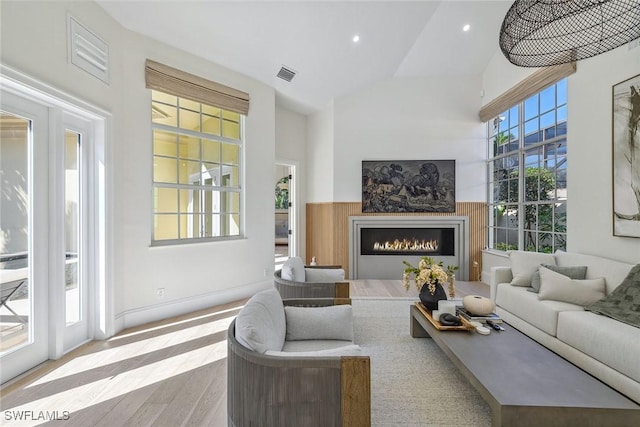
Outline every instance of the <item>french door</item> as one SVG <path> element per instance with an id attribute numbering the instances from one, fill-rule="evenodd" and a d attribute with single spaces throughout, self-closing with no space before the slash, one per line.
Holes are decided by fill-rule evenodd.
<path id="1" fill-rule="evenodd" d="M 48 163 L 49 141 L 48 137 L 49 125 L 47 107 L 3 91 L 0 95 L 3 101 L 0 107 L 0 136 L 1 192 L 2 202 L 0 206 L 0 283 L 3 298 L 0 302 L 0 354 L 2 382 L 48 359 L 48 331 L 49 253 L 48 249 L 49 235 L 48 216 L 49 212 L 48 191 L 49 170 Z"/>
<path id="2" fill-rule="evenodd" d="M 0 305 L 0 382 L 4 382 L 48 359 L 57 357 L 91 338 L 90 281 L 93 267 L 90 261 L 93 250 L 88 240 L 89 218 L 88 190 L 91 181 L 87 172 L 91 138 L 91 121 L 72 112 L 3 90 L 0 94 L 0 158 L 1 172 L 0 235 L 0 283 L 2 290 Z"/>

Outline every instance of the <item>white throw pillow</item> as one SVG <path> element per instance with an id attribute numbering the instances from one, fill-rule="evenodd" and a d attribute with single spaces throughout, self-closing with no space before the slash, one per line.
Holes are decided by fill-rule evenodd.
<path id="1" fill-rule="evenodd" d="M 540 267 L 540 290 L 538 296 L 539 300 L 551 300 L 571 303 L 582 306 L 587 306 L 605 297 L 605 282 L 604 278 L 581 280 L 573 279 L 544 267 Z"/>
<path id="2" fill-rule="evenodd" d="M 264 353 L 269 350 L 282 350 L 284 344 L 286 329 L 286 323 L 283 304 L 279 292 L 273 287 L 267 290 L 259 292 L 250 298 L 238 314 L 236 319 L 235 334 L 236 340 L 242 345 L 252 350 L 260 353 Z"/>
<path id="3" fill-rule="evenodd" d="M 334 305 L 336 306 L 318 307 L 285 307 L 286 327 L 286 341 L 305 340 L 338 340 L 353 341 L 353 318 L 351 305 Z"/>
<path id="4" fill-rule="evenodd" d="M 547 264 L 556 265 L 555 259 L 552 254 L 524 251 L 512 251 L 509 255 L 513 278 L 510 284 L 514 286 L 531 287 L 531 279 L 533 274 L 541 264 Z"/>
<path id="5" fill-rule="evenodd" d="M 298 282 L 305 282 L 306 280 L 304 263 L 300 257 L 291 257 L 283 263 L 281 271 L 281 279 L 288 280 Z"/>
<path id="6" fill-rule="evenodd" d="M 305 268 L 305 276 L 306 282 L 315 283 L 324 283 L 339 282 L 344 281 L 345 273 L 343 269 L 333 269 L 311 268 Z"/>
<path id="7" fill-rule="evenodd" d="M 282 268 L 281 269 L 281 273 L 280 277 L 285 280 L 293 281 L 294 279 L 293 267 L 290 265 L 283 264 Z"/>

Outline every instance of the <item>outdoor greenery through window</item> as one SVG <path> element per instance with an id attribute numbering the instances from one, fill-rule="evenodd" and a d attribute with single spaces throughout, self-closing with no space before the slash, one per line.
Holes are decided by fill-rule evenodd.
<path id="1" fill-rule="evenodd" d="M 157 91 L 152 89 L 153 173 L 153 242 L 166 243 L 241 236 L 241 214 L 240 207 L 241 199 L 242 118 L 240 114 Z"/>
<path id="2" fill-rule="evenodd" d="M 500 114 L 488 123 L 488 158 L 489 248 L 500 250 L 522 250 L 551 253 L 559 249 L 566 249 L 567 157 L 567 80 L 563 79 Z"/>

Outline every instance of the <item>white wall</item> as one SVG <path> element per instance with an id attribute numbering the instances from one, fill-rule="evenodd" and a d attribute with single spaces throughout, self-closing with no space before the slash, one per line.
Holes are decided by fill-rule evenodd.
<path id="1" fill-rule="evenodd" d="M 640 48 L 629 50 L 626 45 L 615 50 L 577 63 L 577 72 L 568 78 L 568 197 L 567 230 L 567 250 L 602 256 L 632 263 L 640 263 L 640 238 L 614 237 L 612 231 L 612 100 L 611 96 L 613 85 L 640 73 Z M 492 60 L 483 76 L 483 85 L 485 92 L 483 103 L 489 102 L 533 71 L 511 65 L 499 52 Z"/>
<path id="2" fill-rule="evenodd" d="M 108 232 L 116 256 L 111 261 L 114 274 L 111 281 L 115 287 L 115 311 L 120 318 L 119 327 L 197 308 L 203 304 L 224 302 L 241 294 L 247 296 L 260 287 L 272 284 L 274 227 L 273 215 L 263 215 L 273 210 L 273 192 L 275 153 L 275 95 L 273 89 L 248 77 L 124 29 L 94 2 L 2 2 L 1 57 L 3 63 L 90 103 L 97 105 L 112 113 L 113 125 L 109 139 L 111 156 L 108 160 L 107 173 L 111 175 L 114 188 L 112 228 Z M 150 91 L 144 88 L 144 62 L 146 57 L 248 92 L 252 100 L 246 124 L 245 177 L 245 239 L 222 242 L 160 247 L 150 247 L 152 194 L 151 175 Z M 109 86 L 86 74 L 67 62 L 67 12 L 95 32 L 110 46 L 111 80 Z M 165 300 L 157 300 L 155 289 L 166 288 Z"/>
<path id="3" fill-rule="evenodd" d="M 296 228 L 298 241 L 297 242 L 297 254 L 305 260 L 306 236 L 305 217 L 306 195 L 306 172 L 307 168 L 306 159 L 306 144 L 307 118 L 303 115 L 286 109 L 281 107 L 276 107 L 275 116 L 275 152 L 276 160 L 297 164 L 296 177 L 297 181 L 295 185 L 297 193 L 297 199 L 292 199 L 297 208 Z"/>
<path id="4" fill-rule="evenodd" d="M 332 101 L 326 108 L 307 117 L 307 151 L 306 155 L 307 175 L 307 201 L 317 203 L 333 201 L 334 184 L 336 169 L 334 162 L 334 105 Z"/>
<path id="5" fill-rule="evenodd" d="M 334 174 L 333 201 L 350 202 L 361 200 L 361 184 L 362 160 L 443 160 L 452 159 L 456 161 L 456 201 L 486 201 L 485 128 L 476 115 L 480 107 L 480 95 L 481 81 L 479 76 L 475 78 L 466 77 L 418 78 L 396 78 L 384 81 L 352 94 L 338 98 L 334 102 L 334 121 L 333 166 Z"/>
<path id="6" fill-rule="evenodd" d="M 601 255 L 632 263 L 640 263 L 640 238 L 620 237 L 613 236 L 612 183 L 612 86 L 633 76 L 640 74 L 640 48 L 629 51 L 626 45 L 611 52 L 578 63 L 578 72 L 569 79 L 568 133 L 569 155 L 568 175 L 569 207 L 567 222 L 568 226 L 568 249 L 572 251 Z"/>

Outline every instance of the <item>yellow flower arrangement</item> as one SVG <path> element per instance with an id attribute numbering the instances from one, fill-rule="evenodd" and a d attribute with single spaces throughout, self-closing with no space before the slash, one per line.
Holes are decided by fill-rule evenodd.
<path id="1" fill-rule="evenodd" d="M 448 282 L 458 268 L 457 266 L 447 266 L 446 271 L 443 267 L 441 262 L 436 263 L 434 259 L 429 257 L 422 257 L 417 268 L 406 261 L 402 261 L 406 267 L 402 279 L 405 289 L 409 290 L 411 277 L 413 274 L 413 280 L 418 291 L 420 291 L 426 284 L 431 295 L 435 294 L 437 285 L 442 285 Z"/>

